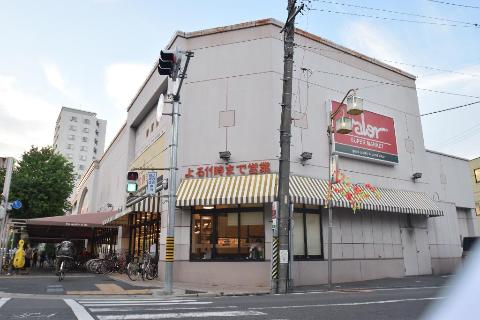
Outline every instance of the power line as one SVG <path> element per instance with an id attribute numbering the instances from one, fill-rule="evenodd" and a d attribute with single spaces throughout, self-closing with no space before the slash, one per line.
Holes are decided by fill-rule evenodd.
<path id="1" fill-rule="evenodd" d="M 378 59 L 385 62 L 398 64 L 403 65 L 412 66 L 410 67 L 420 68 L 448 73 L 452 73 L 456 74 L 469 76 L 474 77 L 480 77 L 480 74 L 467 73 L 463 72 L 456 71 L 429 66 L 412 64 L 390 60 L 382 59 Z"/>
<path id="2" fill-rule="evenodd" d="M 480 9 L 480 7 L 467 5 L 454 3 L 447 2 L 435 0 L 426 0 L 428 1 L 443 4 L 452 6 L 456 6 L 460 7 L 476 9 Z"/>
<path id="3" fill-rule="evenodd" d="M 316 0 L 319 2 L 330 4 L 338 5 L 356 8 L 370 10 L 378 11 L 395 14 L 411 16 L 429 19 L 440 21 L 445 21 L 449 22 L 460 23 L 474 26 L 478 27 L 480 25 L 477 23 L 468 22 L 457 20 L 453 20 L 449 19 L 430 16 L 423 15 L 392 10 L 380 8 L 376 8 L 370 7 L 351 4 L 339 2 L 322 0 Z"/>
<path id="4" fill-rule="evenodd" d="M 434 25 L 454 27 L 467 27 L 476 28 L 480 27 L 479 23 L 474 25 L 460 24 L 456 24 L 442 23 L 427 21 L 411 20 L 394 18 L 390 17 L 385 17 L 369 15 L 350 12 L 345 12 L 323 9 L 315 9 L 318 11 L 337 14 L 355 16 L 375 19 L 382 20 L 386 20 L 411 23 L 422 24 Z"/>
<path id="5" fill-rule="evenodd" d="M 443 112 L 448 111 L 465 107 L 480 103 L 480 101 L 476 101 L 474 102 L 473 102 L 459 106 L 448 108 L 436 111 L 423 114 L 419 115 L 421 116 L 425 116 L 434 114 Z"/>
<path id="6" fill-rule="evenodd" d="M 429 92 L 449 95 L 465 97 L 480 99 L 480 96 L 476 96 L 468 95 L 457 93 L 438 90 L 429 89 L 425 88 L 421 88 L 413 86 L 404 85 L 396 83 L 384 81 L 369 79 L 355 76 L 337 73 L 320 70 L 312 70 L 314 71 L 330 75 L 348 78 L 359 80 L 367 81 L 380 84 L 394 86 L 402 87 L 411 89 L 425 91 Z"/>
<path id="7" fill-rule="evenodd" d="M 469 76 L 474 77 L 480 77 L 480 74 L 461 72 L 452 70 L 444 69 L 436 67 L 424 65 L 412 64 L 398 61 L 379 58 L 373 58 L 376 60 L 386 63 L 392 63 L 396 64 L 409 66 L 417 68 L 421 68 L 429 70 L 439 71 L 443 72 Z M 305 49 L 309 49 L 319 51 L 329 52 L 338 54 L 351 55 L 350 53 L 347 53 L 340 50 L 332 50 L 328 49 L 302 45 L 298 44 L 294 44 L 298 47 Z M 329 56 L 324 56 L 327 57 Z"/>

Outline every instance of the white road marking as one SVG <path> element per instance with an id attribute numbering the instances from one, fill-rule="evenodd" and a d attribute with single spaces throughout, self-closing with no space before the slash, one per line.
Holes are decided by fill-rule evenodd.
<path id="1" fill-rule="evenodd" d="M 227 306 L 223 307 L 182 307 L 150 308 L 142 308 L 138 310 L 145 311 L 161 311 L 182 310 L 193 310 L 214 309 L 229 309 L 238 308 L 238 306 Z M 110 312 L 131 311 L 135 311 L 135 308 L 129 307 L 131 306 L 124 307 L 118 306 L 120 307 L 112 308 L 89 308 L 89 311 L 94 312 Z"/>
<path id="2" fill-rule="evenodd" d="M 88 313 L 84 307 L 75 301 L 71 299 L 63 299 L 65 302 L 71 309 L 77 318 L 79 320 L 94 320 L 94 318 Z"/>
<path id="3" fill-rule="evenodd" d="M 250 316 L 256 316 L 265 315 L 267 314 L 262 312 L 256 311 L 225 311 L 221 312 L 200 312 L 178 313 L 149 314 L 140 314 L 118 315 L 97 316 L 99 320 L 135 320 L 158 319 L 183 318 L 225 317 Z"/>
<path id="4" fill-rule="evenodd" d="M 425 298 L 411 298 L 405 299 L 389 300 L 375 301 L 357 302 L 347 303 L 325 304 L 303 305 L 276 306 L 266 307 L 259 307 L 247 308 L 250 310 L 279 309 L 300 308 L 322 307 L 339 306 L 353 306 L 364 305 L 379 304 L 394 303 L 414 301 L 437 300 L 445 298 L 443 297 L 429 297 Z"/>
<path id="5" fill-rule="evenodd" d="M 8 301 L 12 298 L 0 298 L 0 308 Z"/>
<path id="6" fill-rule="evenodd" d="M 86 299 L 76 300 L 79 302 L 84 303 L 97 302 L 101 302 L 130 301 L 134 300 L 139 301 L 166 301 L 164 302 L 173 301 L 197 301 L 194 299 L 168 299 L 148 298 L 138 298 L 140 299 L 132 298 L 111 298 L 107 299 Z"/>
<path id="7" fill-rule="evenodd" d="M 182 303 L 184 302 L 165 303 L 161 302 L 162 303 L 137 303 L 133 301 L 131 303 L 127 303 L 117 304 L 113 303 L 99 304 L 83 304 L 83 306 L 88 307 L 112 307 L 119 306 L 117 307 L 124 306 L 146 306 L 144 305 L 151 306 L 158 306 L 179 305 L 179 304 L 186 305 L 201 305 L 210 304 L 213 302 L 188 302 Z"/>
<path id="8" fill-rule="evenodd" d="M 382 287 L 378 288 L 348 288 L 346 287 L 342 289 L 338 290 L 336 289 L 332 291 L 306 291 L 303 293 L 314 294 L 321 294 L 336 293 L 340 293 L 338 292 L 344 293 L 340 290 L 358 290 L 359 293 L 363 290 L 371 292 L 379 291 L 408 290 L 414 290 L 431 289 L 435 289 L 448 288 L 448 286 L 421 286 L 419 287 L 404 287 L 386 288 Z"/>
<path id="9" fill-rule="evenodd" d="M 135 299 L 131 299 L 126 301 L 122 301 L 113 299 L 109 300 L 101 301 L 94 301 L 92 300 L 88 301 L 82 300 L 78 301 L 79 303 L 92 305 L 103 304 L 107 304 L 114 303 L 119 305 L 123 304 L 136 303 L 147 303 L 145 304 L 154 303 L 175 303 L 190 302 L 194 302 L 198 300 L 192 300 L 194 299 L 186 300 L 155 300 Z"/>

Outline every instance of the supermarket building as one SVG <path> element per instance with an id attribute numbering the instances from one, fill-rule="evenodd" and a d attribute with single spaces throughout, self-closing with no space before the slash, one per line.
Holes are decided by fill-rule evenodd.
<path id="1" fill-rule="evenodd" d="M 364 208 L 354 213 L 343 199 L 335 198 L 333 238 L 333 281 L 340 282 L 411 275 L 453 272 L 461 262 L 463 237 L 479 235 L 478 222 L 473 212 L 474 204 L 468 160 L 425 150 L 414 76 L 403 71 L 309 33 L 296 29 L 295 50 L 290 199 L 294 207 L 293 253 L 292 275 L 294 285 L 327 283 L 327 239 L 326 180 L 328 176 L 327 110 L 351 88 L 358 88 L 358 95 L 364 98 L 364 114 L 355 119 L 353 134 L 343 137 L 335 137 L 340 169 L 354 183 L 375 185 L 382 195 L 365 200 Z M 220 284 L 270 285 L 272 248 L 272 202 L 276 199 L 283 67 L 283 38 L 279 32 L 283 24 L 272 18 L 194 32 L 177 32 L 166 47 L 194 51 L 181 95 L 178 154 L 174 281 Z M 140 172 L 140 192 L 134 197 L 126 197 L 126 171 L 141 167 L 169 168 L 171 120 L 167 115 L 156 121 L 157 98 L 172 87 L 171 80 L 158 74 L 155 64 L 128 108 L 127 120 L 101 159 L 93 163 L 82 178 L 73 197 L 73 213 L 101 211 L 108 204 L 119 212 L 103 223 L 121 225 L 116 248 L 138 255 L 158 243 L 161 270 L 165 255 L 165 240 L 168 215 L 167 192 L 159 189 L 156 197 L 143 197 L 146 172 Z M 228 162 L 218 156 L 221 151 L 229 151 L 231 156 Z M 302 152 L 312 153 L 311 159 L 302 160 Z M 421 173 L 421 178 L 412 179 L 413 173 Z M 158 171 L 158 175 L 168 176 L 168 172 Z"/>

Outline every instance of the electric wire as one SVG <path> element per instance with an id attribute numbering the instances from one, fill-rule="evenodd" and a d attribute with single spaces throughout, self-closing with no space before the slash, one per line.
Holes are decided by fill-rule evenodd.
<path id="1" fill-rule="evenodd" d="M 321 70 L 311 70 L 313 71 L 329 75 L 359 80 L 371 82 L 380 84 L 385 85 L 393 86 L 402 87 L 415 90 L 419 90 L 434 93 L 449 95 L 465 97 L 480 99 L 480 96 L 476 96 L 463 94 L 439 90 L 430 89 L 426 88 L 421 88 L 413 86 L 404 85 L 397 83 L 371 79 L 359 77 L 351 75 L 344 74 L 332 72 Z"/>
<path id="2" fill-rule="evenodd" d="M 435 0 L 425 0 L 428 1 L 433 2 L 446 5 L 462 7 L 466 8 L 475 9 L 480 9 L 480 7 L 467 5 L 454 3 L 447 2 Z"/>
<path id="3" fill-rule="evenodd" d="M 468 22 L 459 20 L 455 20 L 424 15 L 404 12 L 386 9 L 380 8 L 376 8 L 358 5 L 351 4 L 340 2 L 321 0 L 315 0 L 318 2 L 343 6 L 356 8 L 361 9 L 377 11 L 388 13 L 392 13 L 394 14 L 411 16 L 429 19 L 433 20 L 451 22 L 458 23 L 475 26 L 477 27 L 480 26 L 480 24 L 476 23 Z"/>
<path id="4" fill-rule="evenodd" d="M 449 73 L 462 75 L 474 77 L 480 77 L 480 73 L 469 73 L 451 70 L 439 68 L 438 67 L 423 65 L 414 64 L 403 62 L 398 61 L 379 58 L 372 58 L 374 59 L 387 64 L 390 63 L 409 66 L 416 68 L 421 68 L 429 70 L 439 71 L 443 73 Z M 350 53 L 344 52 L 340 50 L 333 50 L 298 44 L 295 44 L 295 46 L 301 48 L 309 50 L 318 51 L 330 52 L 331 53 L 347 55 L 351 55 Z M 331 57 L 325 55 L 321 55 L 330 59 Z M 394 65 L 390 67 L 395 67 Z"/>
<path id="5" fill-rule="evenodd" d="M 351 12 L 338 11 L 326 9 L 314 9 L 317 11 L 336 14 L 354 16 L 360 17 L 369 18 L 380 20 L 403 22 L 421 24 L 435 25 L 451 27 L 479 28 L 480 30 L 480 25 L 478 24 L 471 25 L 463 24 L 457 24 L 443 23 L 428 21 L 411 20 L 388 17 L 377 16 L 357 13 Z"/>
<path id="6" fill-rule="evenodd" d="M 475 101 L 470 103 L 458 106 L 435 111 L 419 115 L 422 116 L 426 116 L 435 114 L 439 113 L 453 110 L 457 109 L 462 108 L 476 104 L 479 104 L 480 102 L 480 101 Z"/>

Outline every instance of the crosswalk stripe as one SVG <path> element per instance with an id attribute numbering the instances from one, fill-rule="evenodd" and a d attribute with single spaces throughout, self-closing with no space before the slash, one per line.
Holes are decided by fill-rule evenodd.
<path id="1" fill-rule="evenodd" d="M 77 318 L 79 320 L 94 320 L 82 305 L 71 299 L 63 299 L 65 302 L 71 309 Z"/>
<path id="2" fill-rule="evenodd" d="M 105 302 L 118 302 L 127 301 L 131 301 L 134 299 L 83 299 L 81 300 L 77 300 L 77 302 L 82 303 Z M 197 301 L 194 299 L 153 299 L 144 298 L 140 299 L 135 299 L 135 301 L 140 301 L 157 302 L 161 302 L 182 301 Z"/>
<path id="3" fill-rule="evenodd" d="M 88 307 L 100 307 L 119 306 L 117 307 L 124 306 L 146 306 L 144 305 L 151 306 L 157 306 L 176 305 L 180 305 L 178 304 L 187 305 L 192 304 L 199 305 L 206 304 L 210 304 L 213 302 L 188 302 L 182 303 L 184 302 L 163 303 L 137 303 L 133 301 L 129 303 L 115 304 L 116 303 L 97 304 L 83 304 L 83 306 Z"/>
<path id="4" fill-rule="evenodd" d="M 7 302 L 12 298 L 0 298 L 0 308 Z"/>
<path id="5" fill-rule="evenodd" d="M 193 299 L 189 300 L 146 300 L 140 299 L 142 300 L 133 299 L 129 299 L 131 300 L 121 301 L 110 300 L 102 301 L 77 301 L 80 303 L 85 305 L 88 304 L 120 304 L 118 305 L 131 303 L 133 302 L 138 303 L 176 303 L 189 302 L 193 302 L 198 301 Z"/>
<path id="6" fill-rule="evenodd" d="M 133 311 L 139 311 L 137 310 L 146 311 L 160 311 L 183 310 L 192 310 L 213 309 L 231 309 L 238 308 L 238 306 L 213 307 L 207 306 L 209 307 L 169 307 L 161 308 L 163 307 L 153 308 L 133 308 L 129 306 L 126 307 L 106 308 L 89 308 L 90 313 L 91 312 L 110 312 Z"/>
<path id="7" fill-rule="evenodd" d="M 96 316 L 100 320 L 136 320 L 159 319 L 184 318 L 226 317 L 250 316 L 268 315 L 262 312 L 256 311 L 221 311 L 217 312 L 213 311 L 214 312 L 199 312 L 177 313 L 150 314 L 136 314 L 120 315 L 116 315 Z"/>

